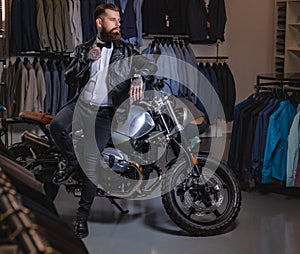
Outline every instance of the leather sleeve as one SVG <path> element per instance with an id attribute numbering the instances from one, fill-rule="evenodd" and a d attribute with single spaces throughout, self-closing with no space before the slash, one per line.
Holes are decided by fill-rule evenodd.
<path id="1" fill-rule="evenodd" d="M 80 86 L 83 86 L 87 81 L 89 77 L 89 69 L 91 64 L 91 60 L 87 58 L 87 55 L 84 48 L 76 47 L 75 52 L 75 56 L 74 58 L 66 69 L 65 74 L 65 82 L 69 85 L 73 85 L 79 83 Z"/>

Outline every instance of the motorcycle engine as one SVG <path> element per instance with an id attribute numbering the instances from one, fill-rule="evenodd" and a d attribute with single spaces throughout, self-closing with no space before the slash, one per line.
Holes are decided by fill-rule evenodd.
<path id="1" fill-rule="evenodd" d="M 149 142 L 145 141 L 147 140 L 147 137 L 143 137 L 143 138 L 136 139 L 132 139 L 131 138 L 130 143 L 135 150 L 136 151 L 140 153 L 147 153 L 149 151 L 150 147 L 150 146 Z"/>
<path id="2" fill-rule="evenodd" d="M 110 147 L 106 147 L 102 152 L 103 159 L 107 166 L 117 173 L 124 173 L 128 167 L 129 165 L 129 160 L 127 155 L 120 150 L 115 148 Z"/>

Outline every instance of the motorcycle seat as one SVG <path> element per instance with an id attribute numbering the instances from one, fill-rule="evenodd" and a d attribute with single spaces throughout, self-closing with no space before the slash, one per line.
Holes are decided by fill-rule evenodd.
<path id="1" fill-rule="evenodd" d="M 34 120 L 40 122 L 44 124 L 49 124 L 53 118 L 54 116 L 50 114 L 42 112 L 37 112 L 23 111 L 19 113 L 19 117 L 27 119 Z"/>

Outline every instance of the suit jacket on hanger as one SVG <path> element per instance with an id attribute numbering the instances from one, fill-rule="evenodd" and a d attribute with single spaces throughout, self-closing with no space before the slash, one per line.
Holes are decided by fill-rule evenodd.
<path id="1" fill-rule="evenodd" d="M 186 16 L 187 1 L 177 0 L 144 0 L 142 6 L 142 14 L 143 32 L 147 34 L 187 34 L 187 30 L 186 21 L 187 17 Z M 152 7 L 155 6 L 155 9 Z"/>
<path id="2" fill-rule="evenodd" d="M 48 34 L 46 21 L 45 17 L 44 6 L 44 1 L 42 0 L 36 0 L 37 16 L 36 22 L 38 31 L 39 39 L 40 49 L 44 50 L 48 48 L 50 48 L 50 40 Z"/>

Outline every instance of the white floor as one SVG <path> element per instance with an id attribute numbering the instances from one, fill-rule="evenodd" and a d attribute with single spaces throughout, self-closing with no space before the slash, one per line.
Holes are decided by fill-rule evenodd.
<path id="1" fill-rule="evenodd" d="M 123 215 L 105 199 L 96 197 L 88 224 L 90 232 L 89 236 L 83 240 L 90 254 L 179 254 L 183 253 L 188 254 L 293 254 L 300 253 L 300 198 L 271 193 L 263 194 L 256 191 L 242 193 L 242 207 L 234 227 L 222 235 L 207 237 L 191 237 L 175 225 L 168 217 L 159 198 L 143 201 L 121 201 L 122 205 L 129 210 L 129 214 Z M 61 216 L 67 220 L 71 225 L 75 215 L 78 199 L 69 194 L 62 188 L 55 202 Z"/>

